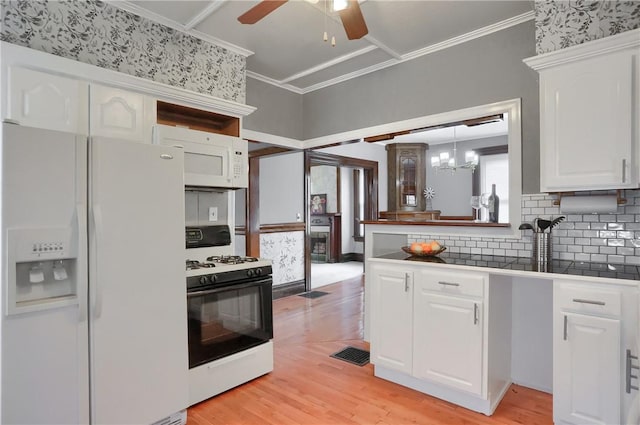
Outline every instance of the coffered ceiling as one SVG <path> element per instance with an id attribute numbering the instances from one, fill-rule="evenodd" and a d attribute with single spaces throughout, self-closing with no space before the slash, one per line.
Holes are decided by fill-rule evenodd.
<path id="1" fill-rule="evenodd" d="M 359 3 L 368 28 L 368 34 L 359 40 L 348 40 L 338 16 L 324 0 L 316 1 L 291 0 L 255 24 L 249 25 L 239 23 L 237 18 L 258 3 L 258 1 L 220 0 L 203 1 L 179 0 L 138 1 L 112 1 L 113 5 L 222 46 L 247 57 L 247 77 L 254 78 L 300 93 L 305 93 L 424 55 L 528 20 L 533 19 L 533 1 L 511 1 L 459 0 L 439 1 L 367 0 Z M 335 47 L 322 39 L 325 30 L 337 39 Z"/>

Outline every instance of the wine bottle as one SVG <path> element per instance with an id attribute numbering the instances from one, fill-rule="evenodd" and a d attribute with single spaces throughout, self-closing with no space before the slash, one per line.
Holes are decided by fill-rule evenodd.
<path id="1" fill-rule="evenodd" d="M 499 198 L 496 193 L 496 185 L 492 183 L 492 191 L 489 197 L 489 205 L 488 209 L 489 215 L 489 221 L 497 224 L 499 217 Z"/>

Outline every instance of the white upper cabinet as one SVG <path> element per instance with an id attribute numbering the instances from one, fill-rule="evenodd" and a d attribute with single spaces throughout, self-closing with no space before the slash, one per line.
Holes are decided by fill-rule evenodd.
<path id="1" fill-rule="evenodd" d="M 87 83 L 81 81 L 18 67 L 9 67 L 8 83 L 8 95 L 6 99 L 6 114 L 5 118 L 16 122 L 24 126 L 61 131 L 85 135 L 88 134 L 87 104 L 88 98 Z"/>
<path id="2" fill-rule="evenodd" d="M 635 30 L 630 32 L 527 59 L 526 63 L 540 72 L 540 182 L 542 192 L 635 188 L 639 185 L 639 160 L 638 107 L 639 97 L 640 33 Z"/>
<path id="3" fill-rule="evenodd" d="M 146 143 L 152 143 L 152 127 L 156 121 L 155 99 L 139 93 L 131 92 L 109 87 L 91 84 L 90 89 L 90 132 L 92 136 L 106 137 Z"/>

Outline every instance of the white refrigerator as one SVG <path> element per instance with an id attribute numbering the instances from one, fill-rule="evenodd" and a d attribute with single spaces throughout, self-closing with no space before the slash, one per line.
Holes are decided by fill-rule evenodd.
<path id="1" fill-rule="evenodd" d="M 116 140 L 92 138 L 4 123 L 2 135 L 2 247 L 3 254 L 1 336 L 1 423 L 50 424 L 92 423 L 99 424 L 150 424 L 188 407 L 188 369 L 186 291 L 184 268 L 184 196 L 182 151 L 175 148 Z"/>

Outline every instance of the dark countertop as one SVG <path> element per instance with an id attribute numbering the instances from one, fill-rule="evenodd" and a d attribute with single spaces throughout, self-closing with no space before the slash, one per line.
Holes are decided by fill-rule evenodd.
<path id="1" fill-rule="evenodd" d="M 546 267 L 538 267 L 528 258 L 485 255 L 453 253 L 446 252 L 434 257 L 419 257 L 410 255 L 401 251 L 374 257 L 374 258 L 411 261 L 479 267 L 519 271 L 542 272 L 578 276 L 586 276 L 640 281 L 640 267 L 632 265 L 582 262 L 562 260 L 554 260 Z"/>
<path id="2" fill-rule="evenodd" d="M 397 220 L 380 219 L 376 220 L 365 220 L 360 223 L 364 224 L 387 225 L 400 225 L 415 226 L 419 225 L 436 226 L 474 227 L 492 227 L 507 228 L 511 227 L 509 223 L 500 223 L 478 222 L 462 220 Z"/>

